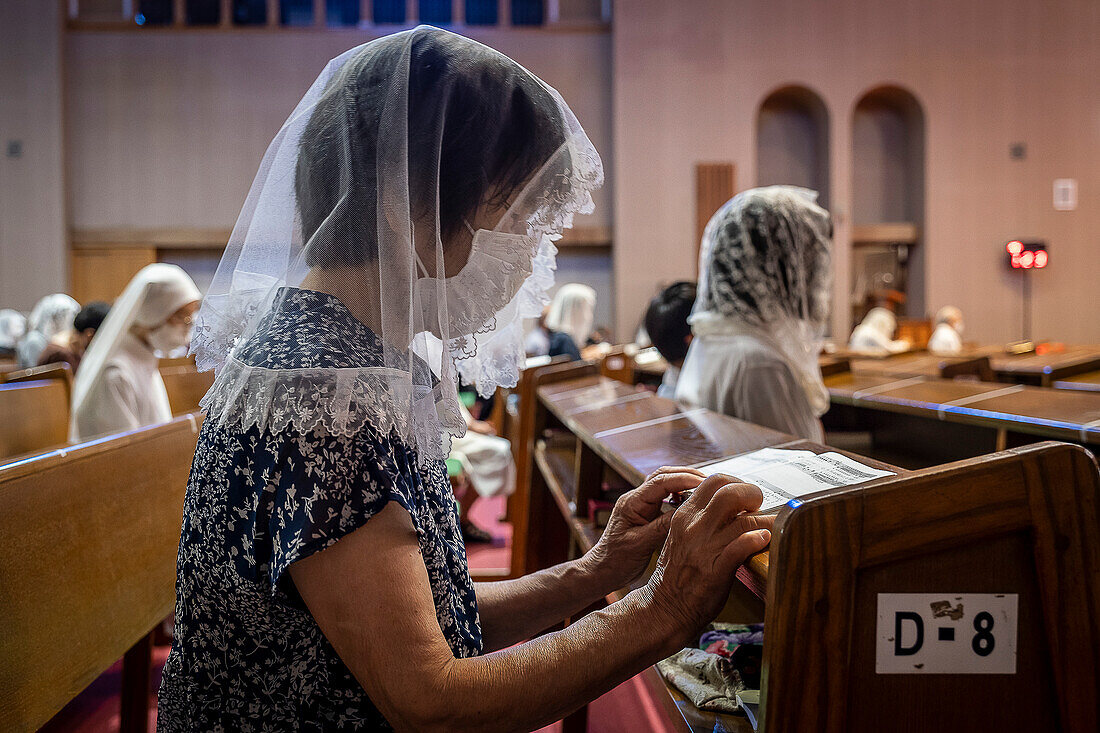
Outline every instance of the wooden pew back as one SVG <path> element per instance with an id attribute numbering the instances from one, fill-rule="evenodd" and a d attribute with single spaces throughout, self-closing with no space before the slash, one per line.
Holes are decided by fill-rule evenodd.
<path id="1" fill-rule="evenodd" d="M 1100 731 L 1100 577 L 1100 484 L 1095 460 L 1081 447 L 1045 443 L 880 480 L 859 489 L 837 490 L 781 512 L 772 534 L 765 627 L 762 729 L 771 733 L 815 730 L 832 733 L 890 730 L 1010 730 L 1022 725 L 1030 730 Z M 962 594 L 1017 594 L 1015 673 L 958 674 L 876 673 L 877 616 L 884 594 L 934 593 L 949 601 Z M 960 628 L 968 645 L 979 630 L 978 609 L 970 608 Z M 1009 645 L 1008 623 L 1000 617 L 988 621 L 994 642 Z M 949 640 L 926 627 L 923 643 L 935 645 Z"/>
<path id="2" fill-rule="evenodd" d="M 993 370 L 988 356 L 981 356 L 972 359 L 954 360 L 944 360 L 939 367 L 939 376 L 946 379 L 971 378 L 980 381 L 991 382 L 995 381 L 996 376 Z"/>
<path id="3" fill-rule="evenodd" d="M 61 446 L 67 442 L 69 421 L 69 389 L 62 380 L 50 379 L 0 385 L 0 463 L 17 456 Z"/>
<path id="4" fill-rule="evenodd" d="M 0 377 L 0 381 L 7 383 L 14 383 L 45 380 L 58 380 L 64 385 L 70 398 L 74 379 L 72 369 L 68 363 L 54 363 L 23 369 L 8 372 Z"/>
<path id="5" fill-rule="evenodd" d="M 0 658 L 0 730 L 35 731 L 144 636 L 173 610 L 176 559 L 186 482 L 197 439 L 197 421 L 188 415 L 163 425 L 109 437 L 17 462 L 0 469 Z"/>
<path id="6" fill-rule="evenodd" d="M 513 525 L 511 575 L 517 577 L 526 573 L 528 564 L 527 556 L 530 509 L 529 505 L 531 477 L 534 471 L 534 442 L 542 427 L 538 419 L 538 387 L 545 385 L 598 373 L 597 366 L 591 362 L 575 361 L 564 363 L 552 363 L 548 365 L 524 370 L 520 377 L 519 390 L 520 413 L 518 422 L 517 487 L 509 502 L 508 513 Z"/>
<path id="7" fill-rule="evenodd" d="M 628 384 L 634 384 L 634 365 L 632 357 L 626 351 L 624 345 L 618 345 L 609 350 L 599 361 L 599 373 L 603 376 Z"/>
<path id="8" fill-rule="evenodd" d="M 199 403 L 213 384 L 214 376 L 214 371 L 198 372 L 193 365 L 183 365 L 181 366 L 161 366 L 160 373 L 164 382 L 173 414 L 178 415 L 199 410 Z"/>

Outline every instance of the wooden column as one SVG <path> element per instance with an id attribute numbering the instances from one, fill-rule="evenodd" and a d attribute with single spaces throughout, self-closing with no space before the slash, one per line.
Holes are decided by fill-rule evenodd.
<path id="1" fill-rule="evenodd" d="M 706 225 L 717 210 L 734 196 L 735 188 L 735 168 L 733 162 L 716 162 L 712 163 L 696 163 L 695 168 L 696 192 L 696 229 L 695 233 L 696 251 L 696 263 L 698 260 L 698 251 Z"/>

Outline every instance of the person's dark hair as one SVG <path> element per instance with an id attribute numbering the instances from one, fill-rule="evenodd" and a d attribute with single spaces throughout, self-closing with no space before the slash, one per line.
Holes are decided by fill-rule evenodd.
<path id="1" fill-rule="evenodd" d="M 556 100 L 541 83 L 509 58 L 459 36 L 434 29 L 417 29 L 408 58 L 409 70 L 407 137 L 408 194 L 417 219 L 432 213 L 438 198 L 439 234 L 446 242 L 483 203 L 505 204 L 564 142 L 564 123 Z M 377 145 L 383 110 L 401 72 L 397 65 L 405 61 L 405 40 L 397 36 L 374 43 L 346 62 L 331 80 L 301 136 L 294 186 L 308 265 L 328 267 L 357 265 L 377 259 L 377 199 L 379 186 Z"/>
<path id="2" fill-rule="evenodd" d="M 645 327 L 651 341 L 661 355 L 670 363 L 679 362 L 686 357 L 688 346 L 687 338 L 691 332 L 688 320 L 696 297 L 697 287 L 694 282 L 681 281 L 668 286 L 650 301 L 645 316 Z"/>
<path id="3" fill-rule="evenodd" d="M 108 314 L 110 307 L 108 303 L 100 301 L 93 301 L 83 306 L 74 318 L 73 326 L 75 331 L 82 332 L 88 329 L 98 330 Z"/>

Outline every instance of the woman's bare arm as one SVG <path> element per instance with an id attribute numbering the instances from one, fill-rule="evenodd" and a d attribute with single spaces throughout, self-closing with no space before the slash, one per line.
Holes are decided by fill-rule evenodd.
<path id="1" fill-rule="evenodd" d="M 722 607 L 737 566 L 767 543 L 770 518 L 741 514 L 760 506 L 760 490 L 724 477 L 711 477 L 677 511 L 657 570 L 649 583 L 620 602 L 589 615 L 565 629 L 501 651 L 469 659 L 455 659 L 439 627 L 429 583 L 411 520 L 405 510 L 393 503 L 360 528 L 327 549 L 291 565 L 292 578 L 323 633 L 391 724 L 402 730 L 528 730 L 556 720 L 677 649 Z"/>

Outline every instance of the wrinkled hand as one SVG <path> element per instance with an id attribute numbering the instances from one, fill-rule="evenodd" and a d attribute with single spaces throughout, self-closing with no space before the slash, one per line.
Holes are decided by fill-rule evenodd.
<path id="1" fill-rule="evenodd" d="M 684 634 L 685 642 L 715 617 L 725 604 L 738 567 L 751 555 L 763 550 L 770 540 L 770 530 L 774 522 L 774 515 L 747 515 L 759 508 L 763 498 L 760 488 L 720 474 L 707 478 L 673 514 L 668 537 L 648 585 L 655 603 L 672 621 L 672 626 Z"/>
<path id="2" fill-rule="evenodd" d="M 626 493 L 617 500 L 608 523 L 599 541 L 585 557 L 595 572 L 606 578 L 609 590 L 626 587 L 645 571 L 653 554 L 667 537 L 673 516 L 672 512 L 661 514 L 662 501 L 672 494 L 697 488 L 705 478 L 698 470 L 682 467 L 662 467 L 648 476 L 641 486 Z"/>

